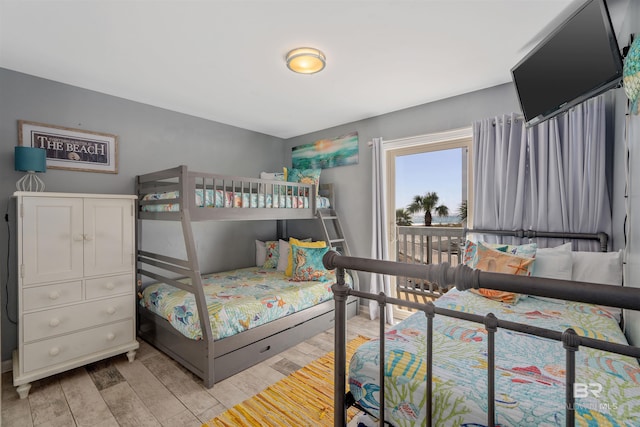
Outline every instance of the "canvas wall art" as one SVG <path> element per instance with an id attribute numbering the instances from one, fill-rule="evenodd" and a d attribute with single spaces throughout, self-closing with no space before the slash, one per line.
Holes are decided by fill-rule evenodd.
<path id="1" fill-rule="evenodd" d="M 292 167 L 298 169 L 323 169 L 341 166 L 357 164 L 359 151 L 358 132 L 354 132 L 332 139 L 322 139 L 309 144 L 300 145 L 292 148 Z"/>

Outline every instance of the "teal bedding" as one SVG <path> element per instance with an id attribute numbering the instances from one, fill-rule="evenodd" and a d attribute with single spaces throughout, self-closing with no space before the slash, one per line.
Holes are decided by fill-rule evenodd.
<path id="1" fill-rule="evenodd" d="M 303 196 L 294 196 L 281 194 L 247 193 L 225 191 L 209 189 L 203 192 L 202 188 L 195 190 L 195 205 L 201 207 L 232 208 L 268 208 L 309 209 L 309 197 Z M 151 212 L 166 211 L 177 211 L 179 208 L 179 203 L 173 203 L 170 201 L 180 196 L 178 191 L 146 194 L 141 200 L 168 200 L 168 203 L 155 205 L 144 205 L 142 210 Z M 330 204 L 329 199 L 325 197 L 316 197 L 316 208 L 329 208 Z"/>
<path id="2" fill-rule="evenodd" d="M 203 284 L 213 335 L 215 340 L 224 338 L 302 310 L 333 298 L 331 286 L 335 281 L 335 276 L 332 271 L 324 281 L 293 281 L 291 277 L 285 277 L 283 271 L 258 267 L 251 267 L 223 272 L 203 275 Z M 170 324 L 187 337 L 193 339 L 202 339 L 202 335 L 194 295 L 163 283 L 158 283 L 147 286 L 143 291 L 140 305 L 168 320 Z M 183 279 L 182 282 L 189 283 L 191 279 Z"/>
<path id="3" fill-rule="evenodd" d="M 562 343 L 499 329 L 496 336 L 496 423 L 500 426 L 565 426 L 565 353 Z M 485 426 L 487 422 L 487 333 L 483 325 L 436 315 L 434 322 L 433 346 L 434 350 L 434 426 Z M 585 384 L 576 398 L 576 426 L 640 426 L 640 368 L 636 359 L 581 347 L 576 354 L 577 382 Z M 498 318 L 560 331 L 570 327 L 580 335 L 625 344 L 626 340 L 612 314 L 602 307 L 588 304 L 526 297 L 512 306 L 471 293 L 453 289 L 435 302 L 436 306 L 459 311 L 480 314 L 494 313 Z M 396 427 L 425 425 L 426 399 L 426 319 L 420 311 L 396 325 L 386 334 L 385 391 L 387 421 Z M 378 415 L 379 383 L 379 340 L 374 340 L 360 347 L 351 360 L 349 372 L 349 387 L 357 402 L 373 414 Z"/>

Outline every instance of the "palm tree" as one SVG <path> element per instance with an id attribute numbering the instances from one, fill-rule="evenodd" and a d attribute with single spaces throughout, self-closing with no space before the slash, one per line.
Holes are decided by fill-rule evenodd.
<path id="1" fill-rule="evenodd" d="M 462 201 L 459 207 L 459 215 L 463 224 L 467 219 L 467 200 L 463 200 L 465 201 Z"/>
<path id="2" fill-rule="evenodd" d="M 412 218 L 410 213 L 406 210 L 402 208 L 398 208 L 397 210 L 396 208 L 396 225 L 401 226 L 411 226 L 412 224 Z"/>
<path id="3" fill-rule="evenodd" d="M 432 226 L 432 211 L 435 211 L 437 215 L 441 217 L 449 215 L 449 210 L 447 206 L 443 205 L 438 205 L 439 198 L 436 192 L 429 192 L 423 196 L 418 195 L 414 196 L 413 202 L 407 207 L 407 211 L 410 213 L 424 212 L 424 218 L 425 226 Z"/>

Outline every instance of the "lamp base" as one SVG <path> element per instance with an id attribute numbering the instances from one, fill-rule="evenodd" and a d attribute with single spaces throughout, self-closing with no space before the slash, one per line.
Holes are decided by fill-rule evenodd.
<path id="1" fill-rule="evenodd" d="M 16 187 L 18 191 L 39 192 L 43 192 L 45 188 L 44 182 L 37 176 L 35 172 L 30 171 L 18 181 L 17 180 Z"/>

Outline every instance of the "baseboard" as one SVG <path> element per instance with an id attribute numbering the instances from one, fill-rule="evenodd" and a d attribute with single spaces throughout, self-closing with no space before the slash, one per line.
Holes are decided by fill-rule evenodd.
<path id="1" fill-rule="evenodd" d="M 12 360 L 6 360 L 1 362 L 1 372 L 4 373 L 12 371 L 13 364 Z"/>

